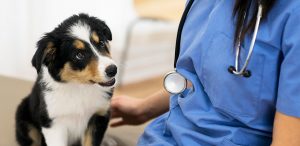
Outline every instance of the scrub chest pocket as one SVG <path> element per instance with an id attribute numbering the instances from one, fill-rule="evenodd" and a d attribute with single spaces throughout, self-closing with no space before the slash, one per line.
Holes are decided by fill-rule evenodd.
<path id="1" fill-rule="evenodd" d="M 259 110 L 258 102 L 260 97 L 260 92 L 263 73 L 264 65 L 264 56 L 256 53 L 254 48 L 253 54 L 249 63 L 247 69 L 251 71 L 251 76 L 247 78 L 241 76 L 237 76 L 232 74 L 228 72 L 228 66 L 234 65 L 235 53 L 235 49 L 233 46 L 233 39 L 223 33 L 217 33 L 212 39 L 210 47 L 206 50 L 205 55 L 203 59 L 202 72 L 202 78 L 201 78 L 205 91 L 209 97 L 213 105 L 216 109 L 222 113 L 233 117 L 234 118 L 239 119 L 239 117 L 252 117 L 258 114 Z M 240 67 L 244 63 L 248 50 L 245 50 L 246 47 L 242 47 L 240 55 Z"/>

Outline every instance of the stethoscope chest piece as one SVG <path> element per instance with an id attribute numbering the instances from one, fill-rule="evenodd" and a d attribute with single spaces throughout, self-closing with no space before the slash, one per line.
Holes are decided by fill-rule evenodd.
<path id="1" fill-rule="evenodd" d="M 187 85 L 187 80 L 179 73 L 175 70 L 173 71 L 172 71 L 166 74 L 164 78 L 164 87 L 166 90 L 167 91 L 172 94 L 177 94 L 181 93 L 186 89 Z"/>

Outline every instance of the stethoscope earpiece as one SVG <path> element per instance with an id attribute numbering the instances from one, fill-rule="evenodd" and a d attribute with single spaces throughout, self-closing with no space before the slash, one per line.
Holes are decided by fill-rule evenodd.
<path id="1" fill-rule="evenodd" d="M 251 71 L 250 70 L 246 70 L 245 72 L 244 70 L 243 76 L 247 78 L 251 77 Z"/>
<path id="2" fill-rule="evenodd" d="M 228 71 L 229 73 L 234 74 L 234 73 L 236 70 L 234 66 L 229 66 Z"/>
<path id="3" fill-rule="evenodd" d="M 239 74 L 237 73 L 235 67 L 233 66 L 229 66 L 228 68 L 228 72 L 232 74 L 239 75 L 244 77 L 247 78 L 251 77 L 251 71 L 250 70 L 246 70 Z"/>

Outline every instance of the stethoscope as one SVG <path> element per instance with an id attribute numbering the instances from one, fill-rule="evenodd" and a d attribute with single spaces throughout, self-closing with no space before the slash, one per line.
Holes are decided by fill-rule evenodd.
<path id="1" fill-rule="evenodd" d="M 189 12 L 194 1 L 195 0 L 190 0 L 185 9 L 179 24 L 176 41 L 175 52 L 174 66 L 174 70 L 166 74 L 164 78 L 164 82 L 163 82 L 165 90 L 172 94 L 179 94 L 183 92 L 187 87 L 187 79 L 176 70 L 176 63 L 178 59 L 180 50 L 180 43 L 182 31 L 186 18 Z M 248 77 L 252 76 L 250 70 L 247 70 L 247 67 L 252 54 L 257 36 L 259 26 L 262 15 L 262 12 L 263 8 L 261 2 L 259 2 L 259 4 L 256 22 L 254 29 L 254 31 L 251 42 L 247 57 L 244 64 L 240 70 L 239 69 L 239 60 L 241 45 L 241 30 L 239 33 L 238 39 L 236 47 L 235 60 L 235 66 L 229 66 L 228 69 L 229 73 L 235 75 L 244 77 Z M 244 21 L 245 21 L 247 13 L 246 11 L 244 14 Z"/>

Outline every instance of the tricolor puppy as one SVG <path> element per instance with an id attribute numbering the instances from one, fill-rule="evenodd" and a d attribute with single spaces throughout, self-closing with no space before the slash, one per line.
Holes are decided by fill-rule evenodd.
<path id="1" fill-rule="evenodd" d="M 85 14 L 78 14 L 67 19 L 51 32 L 47 33 L 37 44 L 37 50 L 32 60 L 32 65 L 36 68 L 38 75 L 37 79 L 31 93 L 22 101 L 17 110 L 16 117 L 16 134 L 17 140 L 21 146 L 99 146 L 101 142 L 109 121 L 109 111 L 110 101 L 115 83 L 115 77 L 117 73 L 117 67 L 110 55 L 109 42 L 112 38 L 111 32 L 107 25 L 102 21 L 94 17 L 89 16 Z"/>

